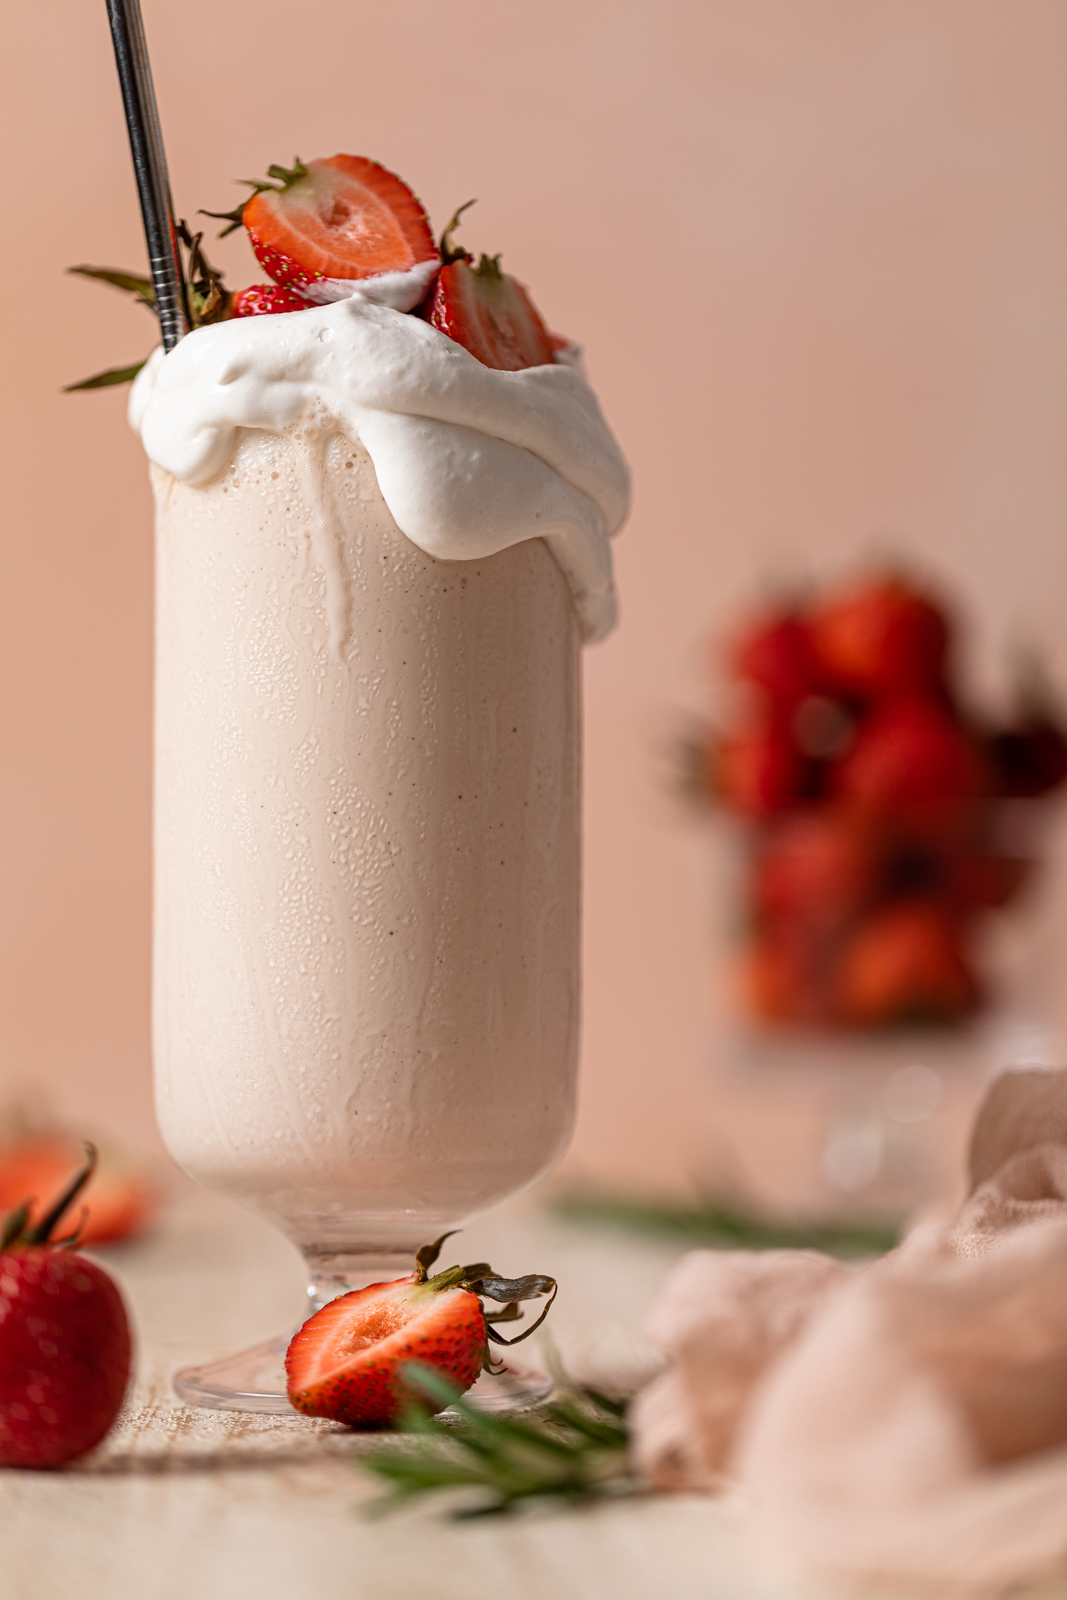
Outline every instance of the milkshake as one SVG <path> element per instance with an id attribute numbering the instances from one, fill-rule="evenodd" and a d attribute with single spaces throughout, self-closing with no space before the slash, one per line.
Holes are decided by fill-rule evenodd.
<path id="1" fill-rule="evenodd" d="M 226 467 L 201 488 L 183 484 L 156 468 L 158 572 L 156 739 L 155 1050 L 159 1123 L 172 1154 L 196 1180 L 265 1214 L 307 1252 L 407 1250 L 533 1181 L 561 1154 L 572 1122 L 578 1012 L 579 730 L 578 621 L 564 575 L 542 541 L 523 542 L 478 561 L 439 561 L 398 531 L 365 448 L 341 436 L 277 435 L 242 429 Z"/>
<path id="2" fill-rule="evenodd" d="M 154 460 L 158 539 L 154 1041 L 159 1123 L 172 1154 L 196 1180 L 270 1218 L 303 1250 L 323 1293 L 357 1279 L 534 1181 L 563 1153 L 573 1117 L 578 1015 L 579 863 L 579 644 L 611 626 L 614 603 L 607 535 L 626 509 L 626 470 L 583 376 L 564 364 L 508 373 L 489 369 L 420 320 L 358 297 L 293 316 L 206 327 L 148 366 L 133 396 L 132 415 Z"/>
<path id="3" fill-rule="evenodd" d="M 493 1385 L 494 1322 L 522 1320 L 517 1303 L 487 1312 L 479 1300 L 554 1295 L 551 1277 L 499 1278 L 484 1264 L 428 1277 L 428 1242 L 536 1181 L 563 1153 L 573 1124 L 579 1012 L 580 814 L 580 647 L 609 633 L 617 615 L 610 540 L 628 513 L 629 473 L 572 345 L 550 334 L 526 289 L 490 255 L 475 259 L 453 242 L 459 211 L 436 245 L 420 203 L 400 178 L 360 156 L 278 166 L 234 214 L 273 283 L 230 293 L 186 228 L 189 334 L 148 360 L 133 386 L 129 416 L 149 455 L 158 516 L 155 758 L 154 1049 L 158 1122 L 169 1149 L 193 1179 L 270 1220 L 304 1253 L 313 1307 L 389 1278 L 412 1316 L 430 1315 L 445 1292 L 476 1308 L 478 1403 L 505 1410 L 546 1393 L 548 1378 Z M 200 1404 L 265 1412 L 289 1410 L 283 1339 L 174 1377 L 179 1395 Z M 302 1409 L 334 1416 L 333 1378 L 320 1411 L 314 1373 L 296 1384 Z M 145 280 L 107 269 L 85 270 L 146 298 Z"/>

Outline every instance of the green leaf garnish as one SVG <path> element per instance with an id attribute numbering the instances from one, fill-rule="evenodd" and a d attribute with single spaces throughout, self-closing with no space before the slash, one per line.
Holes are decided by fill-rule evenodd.
<path id="1" fill-rule="evenodd" d="M 87 265 L 79 265 L 68 268 L 68 272 L 107 283 L 133 295 L 138 301 L 154 309 L 155 305 L 155 292 L 151 278 L 114 269 L 95 267 Z"/>
<path id="2" fill-rule="evenodd" d="M 145 359 L 126 367 L 109 369 L 79 382 L 65 386 L 63 392 L 73 392 L 83 390 L 91 390 L 131 383 L 146 363 Z"/>

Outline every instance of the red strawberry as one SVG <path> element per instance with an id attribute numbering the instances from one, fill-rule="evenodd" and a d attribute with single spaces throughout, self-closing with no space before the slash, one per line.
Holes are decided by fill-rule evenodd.
<path id="1" fill-rule="evenodd" d="M 769 616 L 747 629 L 735 643 L 731 655 L 735 674 L 764 690 L 776 707 L 789 709 L 811 694 L 817 683 L 816 665 L 807 628 L 802 619 L 793 612 Z"/>
<path id="2" fill-rule="evenodd" d="M 799 812 L 765 833 L 755 865 L 754 892 L 755 906 L 763 918 L 771 920 L 791 919 L 816 928 L 835 924 L 852 915 L 872 894 L 880 867 L 881 843 L 876 833 L 850 809 L 826 807 Z"/>
<path id="3" fill-rule="evenodd" d="M 453 235 L 460 217 L 473 201 L 457 209 L 441 238 L 440 253 L 443 264 L 431 297 L 420 312 L 432 325 L 463 346 L 483 364 L 495 369 L 513 371 L 554 362 L 556 351 L 567 347 L 567 343 L 549 332 L 522 283 L 500 269 L 500 257 L 483 255 L 475 268 L 469 253 L 453 244 Z"/>
<path id="4" fill-rule="evenodd" d="M 100 1267 L 78 1254 L 73 1239 L 50 1243 L 50 1234 L 92 1174 L 96 1152 L 88 1145 L 85 1165 L 38 1225 L 30 1228 L 25 1206 L 11 1215 L 0 1238 L 0 1466 L 52 1468 L 79 1457 L 99 1443 L 115 1421 L 128 1382 L 131 1353 L 130 1331 L 122 1299 L 113 1281 Z"/>
<path id="5" fill-rule="evenodd" d="M 987 774 L 978 745 L 940 702 L 916 694 L 885 701 L 860 723 L 852 743 L 833 772 L 833 790 L 837 797 L 887 812 L 938 812 L 970 802 L 984 790 Z"/>
<path id="6" fill-rule="evenodd" d="M 140 1171 L 108 1152 L 95 1166 L 91 1178 L 86 1180 L 84 1202 L 87 1215 L 79 1236 L 83 1244 L 100 1244 L 124 1239 L 140 1230 L 155 1209 L 155 1197 Z M 0 1214 L 31 1198 L 55 1193 L 80 1156 L 77 1142 L 59 1133 L 30 1134 L 0 1146 Z"/>
<path id="7" fill-rule="evenodd" d="M 375 1284 L 338 1297 L 308 1319 L 290 1343 L 285 1361 L 291 1405 L 306 1415 L 326 1417 L 360 1429 L 388 1428 L 413 1400 L 429 1410 L 441 1409 L 405 1385 L 402 1368 L 411 1361 L 431 1366 L 462 1392 L 470 1387 L 483 1369 L 492 1369 L 487 1343 L 514 1344 L 539 1327 L 555 1296 L 555 1280 L 538 1274 L 511 1281 L 496 1277 L 486 1262 L 454 1267 L 427 1277 L 448 1234 L 418 1252 L 416 1272 L 392 1282 Z M 508 1341 L 495 1332 L 493 1322 L 516 1320 L 520 1315 L 518 1301 L 546 1294 L 550 1297 L 540 1317 L 522 1334 Z M 485 1314 L 481 1296 L 506 1303 L 504 1312 Z"/>
<path id="8" fill-rule="evenodd" d="M 276 284 L 269 285 L 255 284 L 234 293 L 229 315 L 234 318 L 278 314 L 310 309 L 309 301 L 292 289 Z"/>
<path id="9" fill-rule="evenodd" d="M 827 684 L 844 692 L 866 697 L 910 690 L 931 690 L 942 684 L 948 644 L 948 626 L 943 610 L 913 587 L 894 576 L 876 578 L 816 611 L 810 619 L 810 638 L 818 666 Z"/>
<path id="10" fill-rule="evenodd" d="M 1003 908 L 1013 901 L 1025 885 L 1034 868 L 1034 862 L 1022 856 L 975 851 L 962 853 L 948 859 L 946 875 L 946 891 L 963 914 L 971 914 L 977 908 Z"/>
<path id="11" fill-rule="evenodd" d="M 444 266 L 438 276 L 427 316 L 432 325 L 459 343 L 487 367 L 511 371 L 554 363 L 555 343 L 522 283 L 499 268 L 500 257 L 482 255 L 478 267 L 472 267 L 467 260 L 456 260 Z"/>
<path id="12" fill-rule="evenodd" d="M 746 951 L 741 972 L 742 993 L 747 1008 L 759 1018 L 773 1023 L 810 1022 L 816 1019 L 818 1010 L 817 997 L 812 979 L 810 955 L 802 941 L 781 929 L 762 932 Z"/>
<path id="13" fill-rule="evenodd" d="M 378 163 L 363 157 L 341 154 L 303 164 L 297 157 L 291 170 L 272 164 L 268 174 L 276 183 L 252 183 L 253 197 L 230 214 L 205 213 L 227 219 L 234 228 L 243 222 L 261 266 L 279 285 L 303 287 L 328 279 L 355 280 L 390 272 L 404 272 L 421 263 L 436 261 L 437 251 L 424 209 L 406 183 Z"/>
<path id="14" fill-rule="evenodd" d="M 734 810 L 748 818 L 762 820 L 779 814 L 795 804 L 804 794 L 808 767 L 797 751 L 787 730 L 773 727 L 727 736 L 710 748 L 708 755 L 710 788 Z"/>
<path id="15" fill-rule="evenodd" d="M 861 925 L 841 956 L 835 989 L 835 1011 L 842 1021 L 859 1026 L 881 1026 L 905 1022 L 953 1022 L 972 1011 L 981 999 L 977 981 L 959 942 L 959 930 L 951 917 L 934 905 L 916 901 L 886 908 Z"/>

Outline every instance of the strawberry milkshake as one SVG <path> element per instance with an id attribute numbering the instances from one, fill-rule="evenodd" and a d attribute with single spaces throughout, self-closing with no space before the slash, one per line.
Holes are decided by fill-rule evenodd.
<path id="1" fill-rule="evenodd" d="M 573 352 L 548 336 L 527 294 L 488 257 L 477 267 L 445 237 L 440 256 L 399 192 L 343 157 L 288 170 L 288 181 L 256 193 L 242 216 L 260 260 L 303 310 L 231 313 L 151 358 L 135 384 L 130 413 L 153 464 L 158 546 L 154 1017 L 158 1119 L 170 1151 L 196 1180 L 271 1219 L 306 1255 L 316 1302 L 405 1262 L 426 1240 L 523 1188 L 548 1170 L 566 1147 L 573 1117 L 579 998 L 580 645 L 611 630 L 615 606 L 609 540 L 627 513 L 628 471 Z"/>

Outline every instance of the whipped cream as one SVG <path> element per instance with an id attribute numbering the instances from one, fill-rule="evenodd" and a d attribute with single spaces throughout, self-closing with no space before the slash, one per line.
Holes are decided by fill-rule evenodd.
<path id="1" fill-rule="evenodd" d="M 134 383 L 128 415 L 151 460 L 183 482 L 203 485 L 226 465 L 238 428 L 342 434 L 362 444 L 372 459 L 382 495 L 400 530 L 423 551 L 442 560 L 476 560 L 529 539 L 544 538 L 567 578 L 588 643 L 604 638 L 615 625 L 617 610 L 610 537 L 622 525 L 629 507 L 629 470 L 585 377 L 573 360 L 509 373 L 488 368 L 428 323 L 357 294 L 327 306 L 282 316 L 238 319 L 194 330 L 168 354 L 156 350 Z"/>

